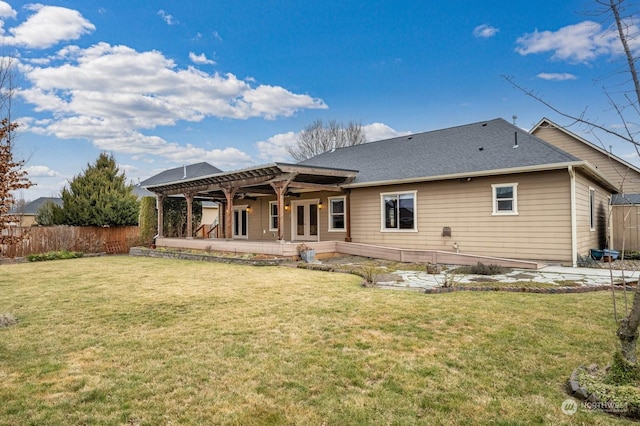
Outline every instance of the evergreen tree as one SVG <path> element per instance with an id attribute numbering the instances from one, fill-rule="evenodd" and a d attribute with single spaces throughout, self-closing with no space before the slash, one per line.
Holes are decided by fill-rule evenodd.
<path id="1" fill-rule="evenodd" d="M 139 222 L 140 232 L 140 238 L 143 244 L 150 244 L 153 242 L 153 238 L 157 233 L 157 224 L 156 197 L 146 196 L 142 198 L 140 206 Z"/>
<path id="2" fill-rule="evenodd" d="M 93 166 L 89 164 L 83 174 L 76 176 L 62 192 L 63 208 L 63 220 L 65 225 L 84 226 L 121 226 L 138 225 L 138 203 L 137 198 L 133 191 L 133 185 L 126 183 L 125 173 L 120 173 L 114 158 L 106 153 L 101 153 Z"/>
<path id="3" fill-rule="evenodd" d="M 44 226 L 49 226 L 60 225 L 64 223 L 63 217 L 63 211 L 62 207 L 54 203 L 49 201 L 40 206 L 36 214 L 36 221 L 39 225 Z"/>

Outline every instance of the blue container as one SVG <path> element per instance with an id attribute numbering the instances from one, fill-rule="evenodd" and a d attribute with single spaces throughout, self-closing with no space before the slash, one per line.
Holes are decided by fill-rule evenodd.
<path id="1" fill-rule="evenodd" d="M 600 260 L 604 257 L 609 257 L 613 260 L 614 260 L 618 259 L 620 252 L 615 250 L 603 249 L 604 250 L 596 249 L 590 249 L 590 253 L 591 257 L 595 260 Z"/>

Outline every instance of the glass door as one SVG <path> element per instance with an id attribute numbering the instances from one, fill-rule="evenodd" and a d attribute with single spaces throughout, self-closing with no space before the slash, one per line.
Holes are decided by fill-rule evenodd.
<path id="1" fill-rule="evenodd" d="M 233 213 L 232 217 L 233 221 L 232 225 L 233 233 L 233 238 L 242 239 L 248 239 L 248 223 L 247 206 L 233 206 Z"/>
<path id="2" fill-rule="evenodd" d="M 292 220 L 293 222 L 293 239 L 300 241 L 319 241 L 318 201 L 316 199 L 311 201 L 296 201 L 292 202 L 293 210 Z"/>

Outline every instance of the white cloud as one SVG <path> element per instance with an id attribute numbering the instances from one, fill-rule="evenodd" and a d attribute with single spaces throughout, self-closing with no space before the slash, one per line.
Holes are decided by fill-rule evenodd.
<path id="1" fill-rule="evenodd" d="M 544 80 L 555 81 L 576 80 L 577 78 L 576 76 L 570 73 L 538 73 L 537 77 Z"/>
<path id="2" fill-rule="evenodd" d="M 60 173 L 53 170 L 46 166 L 31 166 L 24 168 L 27 172 L 29 177 L 54 177 L 61 176 Z"/>
<path id="3" fill-rule="evenodd" d="M 400 136 L 411 134 L 411 132 L 404 132 L 398 131 L 383 123 L 377 122 L 363 126 L 367 141 L 370 142 L 380 140 L 388 139 Z"/>
<path id="4" fill-rule="evenodd" d="M 213 39 L 219 42 L 222 42 L 223 40 L 218 31 L 213 31 L 212 34 Z"/>
<path id="5" fill-rule="evenodd" d="M 265 141 L 258 141 L 255 145 L 259 153 L 258 155 L 260 159 L 266 162 L 290 162 L 294 161 L 288 153 L 288 148 L 296 143 L 297 139 L 297 133 L 291 132 L 286 132 L 288 133 L 277 134 L 269 138 Z"/>
<path id="6" fill-rule="evenodd" d="M 515 50 L 522 55 L 553 52 L 552 58 L 577 63 L 586 63 L 602 55 L 615 55 L 621 52 L 620 44 L 615 29 L 603 28 L 601 24 L 591 21 L 584 21 L 577 24 L 565 26 L 556 31 L 536 31 L 524 35 L 516 40 L 517 46 Z M 628 30 L 630 34 L 637 34 L 638 26 L 632 25 Z M 637 47 L 639 42 L 634 39 L 630 39 L 630 43 L 632 43 Z"/>
<path id="7" fill-rule="evenodd" d="M 11 5 L 3 1 L 0 1 L 0 18 L 14 18 L 14 20 L 17 16 L 17 12 L 13 9 Z"/>
<path id="8" fill-rule="evenodd" d="M 251 106 L 255 114 L 261 115 L 268 119 L 273 119 L 279 116 L 292 116 L 297 110 L 305 108 L 324 109 L 328 108 L 322 100 L 309 97 L 308 95 L 294 94 L 279 86 L 261 85 L 253 89 L 245 91 L 243 95 L 243 100 Z"/>
<path id="9" fill-rule="evenodd" d="M 2 38 L 2 42 L 7 45 L 24 46 L 30 48 L 48 48 L 62 41 L 75 40 L 86 34 L 95 30 L 95 26 L 83 17 L 78 11 L 66 8 L 54 6 L 46 6 L 39 4 L 31 4 L 25 8 L 34 12 L 27 20 L 16 27 L 9 29 L 10 35 L 6 35 Z M 9 13 L 0 2 L 0 17 L 4 13 Z"/>
<path id="10" fill-rule="evenodd" d="M 133 154 L 158 155 L 177 161 L 208 161 L 214 164 L 246 165 L 251 161 L 248 155 L 234 148 L 207 150 L 166 141 L 158 137 L 145 135 L 142 131 L 160 126 L 173 126 L 179 121 L 197 122 L 209 117 L 241 119 L 260 117 L 271 119 L 281 116 L 290 116 L 300 109 L 323 109 L 328 107 L 322 100 L 302 94 L 295 94 L 279 86 L 255 85 L 232 74 L 207 73 L 192 67 L 183 69 L 157 51 L 139 52 L 127 46 L 112 46 L 106 43 L 99 43 L 86 49 L 71 46 L 61 49 L 53 59 L 54 65 L 18 64 L 25 80 L 32 85 L 18 92 L 25 101 L 33 105 L 36 112 L 51 113 L 45 122 L 27 122 L 29 131 L 65 139 L 83 138 L 90 140 L 101 149 Z"/>
<path id="11" fill-rule="evenodd" d="M 193 52 L 189 52 L 189 59 L 193 62 L 197 64 L 207 64 L 214 65 L 217 63 L 216 62 L 210 59 L 208 59 L 204 53 L 197 55 Z"/>
<path id="12" fill-rule="evenodd" d="M 171 25 L 175 25 L 179 23 L 173 16 L 164 11 L 165 10 L 160 9 L 157 13 L 165 22 L 166 24 Z"/>
<path id="13" fill-rule="evenodd" d="M 477 38 L 488 38 L 492 37 L 498 33 L 500 31 L 496 28 L 486 24 L 482 24 L 474 28 L 473 33 L 473 35 Z"/>

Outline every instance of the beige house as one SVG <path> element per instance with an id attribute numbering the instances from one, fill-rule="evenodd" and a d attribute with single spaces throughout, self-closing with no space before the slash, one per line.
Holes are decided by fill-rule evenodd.
<path id="1" fill-rule="evenodd" d="M 24 205 L 11 209 L 9 214 L 14 215 L 18 218 L 19 222 L 15 225 L 25 227 L 33 226 L 38 224 L 36 219 L 39 211 L 45 204 L 50 203 L 60 206 L 62 206 L 62 199 L 57 197 L 42 197 L 24 204 Z"/>
<path id="2" fill-rule="evenodd" d="M 588 255 L 589 249 L 605 247 L 608 205 L 611 194 L 617 192 L 615 184 L 595 165 L 501 119 L 487 121 L 337 149 L 296 164 L 278 163 L 161 183 L 143 182 L 143 186 L 158 196 L 161 219 L 163 198 L 183 194 L 189 206 L 194 197 L 220 202 L 222 214 L 220 220 L 224 242 L 245 242 L 244 250 L 252 251 L 292 253 L 292 248 L 303 242 L 313 245 L 320 251 L 382 253 L 397 250 L 401 259 L 443 259 L 468 256 L 576 263 L 578 256 Z M 158 245 L 178 246 L 188 244 L 163 238 L 161 227 Z"/>
<path id="3" fill-rule="evenodd" d="M 592 143 L 544 117 L 531 131 L 532 134 L 579 158 L 587 161 L 591 164 L 617 188 L 617 194 L 611 198 L 611 209 L 608 213 L 609 231 L 608 237 L 613 248 L 620 250 L 624 247 L 625 250 L 640 250 L 640 169 L 632 164 L 614 155 L 603 147 Z"/>

